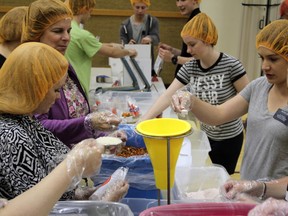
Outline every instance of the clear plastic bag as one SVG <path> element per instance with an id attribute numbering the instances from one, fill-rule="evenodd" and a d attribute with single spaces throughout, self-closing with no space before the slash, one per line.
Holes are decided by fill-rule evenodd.
<path id="1" fill-rule="evenodd" d="M 125 180 L 126 178 L 127 173 L 129 169 L 130 168 L 124 167 L 120 167 L 108 178 L 106 180 L 89 198 L 91 200 L 106 200 L 105 196 L 106 197 L 113 195 L 121 186 Z"/>

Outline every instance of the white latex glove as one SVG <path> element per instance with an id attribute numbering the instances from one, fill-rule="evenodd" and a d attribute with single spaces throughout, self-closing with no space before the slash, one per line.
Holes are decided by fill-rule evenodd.
<path id="1" fill-rule="evenodd" d="M 117 130 L 111 133 L 107 135 L 111 137 L 116 137 L 120 139 L 124 142 L 128 141 L 127 140 L 127 135 L 125 131 L 123 130 Z"/>
<path id="2" fill-rule="evenodd" d="M 176 91 L 172 98 L 171 106 L 174 111 L 178 113 L 182 113 L 183 115 L 187 115 L 189 110 L 191 110 L 193 106 L 193 95 L 195 94 L 195 90 L 192 84 L 190 83 L 188 84 L 182 88 Z"/>
<path id="3" fill-rule="evenodd" d="M 105 201 L 115 202 L 119 202 L 123 197 L 125 197 L 128 191 L 129 187 L 129 185 L 127 181 L 120 181 L 113 187 L 108 191 L 106 193 L 102 200 Z"/>
<path id="4" fill-rule="evenodd" d="M 71 188 L 75 188 L 79 183 L 83 177 L 89 177 L 94 175 L 99 172 L 102 162 L 101 154 L 104 152 L 104 147 L 101 145 L 97 144 L 96 140 L 94 139 L 86 139 L 75 145 L 73 148 L 67 155 L 66 162 L 67 160 L 67 171 L 68 175 L 72 177 L 72 181 L 70 189 Z"/>
<path id="5" fill-rule="evenodd" d="M 220 192 L 223 197 L 230 200 L 235 199 L 236 199 L 236 197 L 243 193 L 247 193 L 248 194 L 251 196 L 260 196 L 263 188 L 263 184 L 260 182 L 255 181 L 235 180 L 229 180 L 220 187 Z"/>
<path id="6" fill-rule="evenodd" d="M 113 130 L 116 127 L 121 123 L 121 118 L 111 112 L 107 111 L 103 111 L 99 112 L 93 112 L 87 115 L 85 119 L 85 126 L 87 125 L 93 129 L 103 131 Z"/>
<path id="7" fill-rule="evenodd" d="M 269 198 L 261 204 L 258 205 L 249 212 L 248 216 L 287 216 L 288 214 L 288 202 L 283 200 L 277 200 L 273 198 Z"/>

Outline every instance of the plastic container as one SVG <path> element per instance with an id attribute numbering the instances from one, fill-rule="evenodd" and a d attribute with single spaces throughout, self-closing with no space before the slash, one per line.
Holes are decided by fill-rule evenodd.
<path id="1" fill-rule="evenodd" d="M 125 198 L 121 200 L 121 203 L 128 205 L 132 212 L 133 212 L 134 216 L 138 216 L 140 213 L 148 208 L 148 206 L 153 205 L 153 203 L 157 202 L 157 200 L 156 199 L 152 199 L 136 198 Z"/>
<path id="2" fill-rule="evenodd" d="M 71 215 L 88 216 L 102 215 L 109 216 L 132 216 L 134 215 L 128 205 L 121 203 L 112 202 L 94 201 L 58 201 L 50 213 L 49 216 Z"/>
<path id="3" fill-rule="evenodd" d="M 220 186 L 224 184 L 230 177 L 225 168 L 219 165 L 213 165 L 215 166 L 197 167 L 178 167 L 176 170 L 175 181 L 175 185 L 173 189 L 173 197 L 177 200 L 188 201 L 215 202 L 220 201 L 219 190 Z"/>
<path id="4" fill-rule="evenodd" d="M 125 113 L 129 112 L 129 108 L 127 102 L 127 97 L 128 97 L 135 101 L 135 105 L 139 107 L 140 114 L 138 117 L 147 112 L 148 110 L 158 98 L 160 94 L 156 92 L 143 92 L 123 91 L 108 91 L 96 96 L 90 94 L 89 101 L 91 107 L 93 108 L 97 100 L 98 108 L 98 109 L 103 110 L 109 110 L 119 115 L 120 117 L 124 113 Z M 127 118 L 123 118 L 123 123 L 135 123 L 138 119 L 139 118 L 132 119 L 129 117 Z"/>
<path id="5" fill-rule="evenodd" d="M 194 130 L 192 134 L 190 136 L 186 137 L 190 142 L 191 144 L 192 166 L 205 166 L 208 158 L 208 154 L 211 150 L 210 142 L 209 141 L 207 136 L 205 132 L 200 130 Z"/>
<path id="6" fill-rule="evenodd" d="M 121 203 L 128 205 L 131 210 L 134 214 L 136 216 L 138 216 L 141 212 L 145 210 L 153 207 L 157 207 L 158 205 L 158 199 L 152 199 L 134 198 L 125 198 L 121 200 Z M 160 205 L 167 205 L 167 200 L 160 200 Z M 180 203 L 182 201 L 176 200 L 172 200 L 171 202 L 172 204 L 176 203 Z"/>
<path id="7" fill-rule="evenodd" d="M 251 209 L 255 207 L 255 204 L 237 203 L 185 203 L 183 204 L 174 204 L 149 208 L 140 213 L 140 216 L 150 216 L 154 215 L 161 216 L 173 216 L 177 215 L 186 216 L 242 216 L 246 216 Z"/>

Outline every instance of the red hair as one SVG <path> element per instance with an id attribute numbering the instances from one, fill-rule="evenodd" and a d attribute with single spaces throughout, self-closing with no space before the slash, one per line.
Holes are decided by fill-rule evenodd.
<path id="1" fill-rule="evenodd" d="M 281 3 L 280 8 L 280 17 L 284 16 L 287 12 L 288 14 L 288 0 L 285 0 Z"/>

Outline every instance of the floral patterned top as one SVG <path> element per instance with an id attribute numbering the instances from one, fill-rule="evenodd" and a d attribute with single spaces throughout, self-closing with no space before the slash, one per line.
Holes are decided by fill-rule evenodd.
<path id="1" fill-rule="evenodd" d="M 73 80 L 68 76 L 65 84 L 63 87 L 64 92 L 67 102 L 70 118 L 74 118 L 86 116 L 89 112 L 89 108 L 86 100 L 83 95 L 78 89 L 78 88 Z"/>

